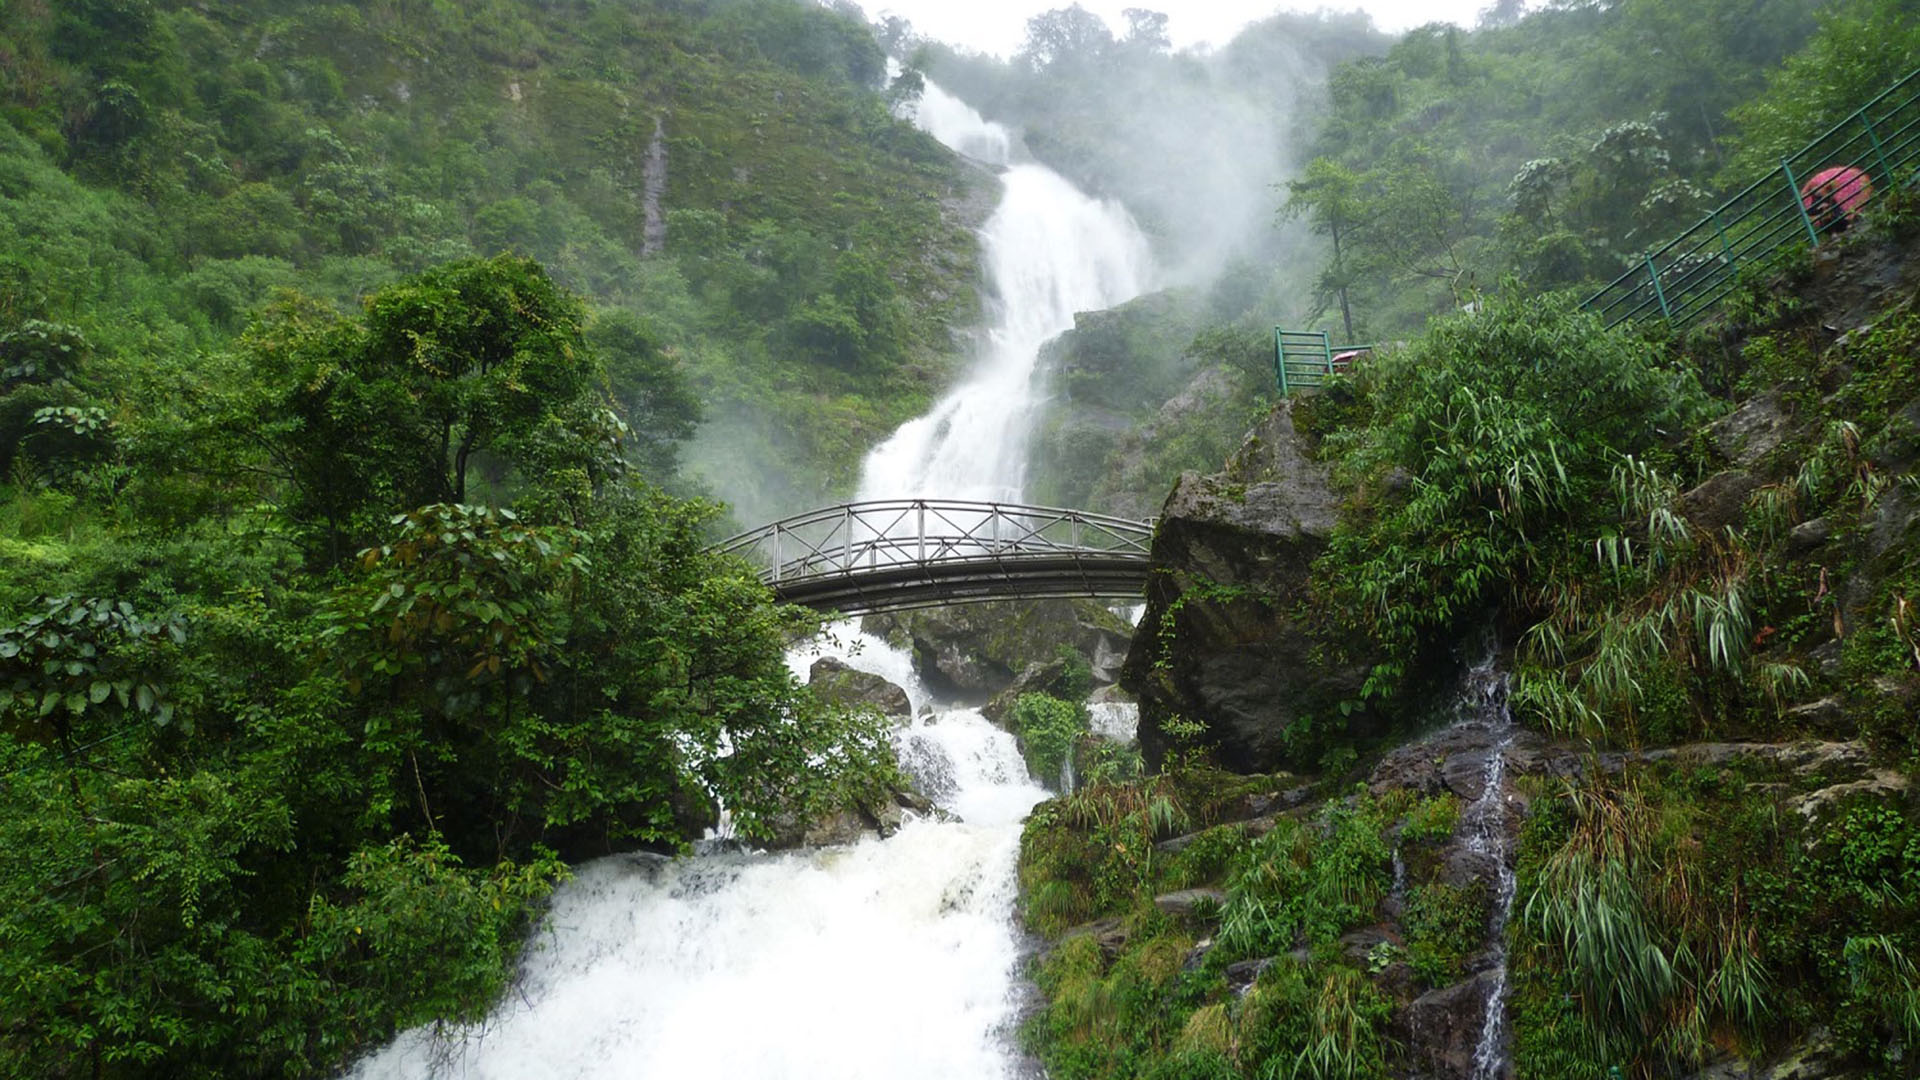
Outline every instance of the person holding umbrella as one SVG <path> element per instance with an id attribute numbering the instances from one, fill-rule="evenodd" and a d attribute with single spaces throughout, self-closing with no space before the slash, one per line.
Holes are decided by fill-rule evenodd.
<path id="1" fill-rule="evenodd" d="M 1848 165 L 1829 167 L 1816 173 L 1801 187 L 1800 194 L 1804 208 L 1816 229 L 1823 232 L 1844 232 L 1872 196 L 1872 185 L 1867 173 L 1859 168 Z"/>

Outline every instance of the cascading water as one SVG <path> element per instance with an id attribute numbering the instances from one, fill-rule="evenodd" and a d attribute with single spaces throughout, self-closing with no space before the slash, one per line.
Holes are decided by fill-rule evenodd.
<path id="1" fill-rule="evenodd" d="M 1092 199 L 1051 170 L 1034 163 L 1011 164 L 1011 135 L 931 84 L 920 101 L 915 121 L 948 147 L 1002 169 L 1003 197 L 980 235 L 992 300 L 991 323 L 974 373 L 923 416 L 905 424 L 867 457 L 858 496 L 861 500 L 918 497 L 981 501 L 1018 501 L 1024 489 L 1028 438 L 1043 389 L 1035 385 L 1035 366 L 1044 343 L 1072 327 L 1075 313 L 1109 308 L 1139 295 L 1153 278 L 1148 242 L 1125 210 L 1114 203 Z"/>
<path id="2" fill-rule="evenodd" d="M 617 857 L 591 863 L 559 891 L 508 1000 L 483 1024 L 455 1030 L 415 1029 L 352 1072 L 360 1080 L 412 1080 L 432 1076 L 539 1078 L 717 1077 L 794 1080 L 994 1080 L 1022 1072 L 1010 1039 L 1018 1001 L 1019 934 L 1012 919 L 1020 823 L 1046 792 L 1031 781 L 1012 738 L 970 709 L 938 709 L 895 735 L 899 761 L 929 798 L 959 820 L 912 820 L 891 837 L 840 848 L 772 856 L 720 855 L 681 860 Z M 1071 325 L 1074 312 L 1110 307 L 1139 293 L 1152 275 L 1146 242 L 1122 208 L 1088 198 L 1041 165 L 1011 163 L 1013 141 L 1007 131 L 929 85 L 915 119 L 949 147 L 1003 170 L 1004 199 L 981 235 L 994 303 L 988 341 L 971 378 L 871 454 L 859 493 L 863 496 L 1017 500 L 1024 484 L 1026 443 L 1038 395 L 1032 375 L 1041 345 Z M 823 652 L 902 685 L 918 715 L 928 696 L 901 652 L 844 625 L 788 660 L 801 677 Z"/>
<path id="3" fill-rule="evenodd" d="M 1492 975 L 1472 1064 L 1471 1080 L 1503 1080 L 1508 1076 L 1506 1003 L 1508 988 L 1506 931 L 1515 898 L 1516 882 L 1505 786 L 1506 757 L 1517 735 L 1507 700 L 1508 681 L 1489 658 L 1469 672 L 1466 705 L 1474 714 L 1470 721 L 1485 725 L 1489 739 L 1481 793 L 1461 815 L 1468 850 L 1489 860 L 1494 868 L 1495 887 L 1489 931 L 1493 956 Z"/>

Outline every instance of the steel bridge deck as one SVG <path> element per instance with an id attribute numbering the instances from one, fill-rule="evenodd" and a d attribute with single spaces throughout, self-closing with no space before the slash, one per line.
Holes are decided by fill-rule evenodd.
<path id="1" fill-rule="evenodd" d="M 1059 597 L 1128 598 L 1139 596 L 1148 578 L 1152 523 L 1066 509 L 1005 503 L 912 499 L 846 504 L 798 515 L 728 539 L 716 549 L 758 562 L 762 579 L 782 601 L 853 615 L 1000 599 Z"/>

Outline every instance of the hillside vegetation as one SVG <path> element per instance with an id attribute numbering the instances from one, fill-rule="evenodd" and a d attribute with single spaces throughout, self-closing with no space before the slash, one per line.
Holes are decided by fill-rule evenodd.
<path id="1" fill-rule="evenodd" d="M 27 0 L 0 11 L 0 162 L 1 330 L 35 318 L 73 324 L 95 345 L 96 362 L 192 373 L 197 355 L 223 350 L 275 290 L 290 289 L 345 307 L 370 290 L 449 259 L 512 252 L 538 258 L 561 284 L 590 298 L 633 359 L 614 388 L 658 444 L 677 442 L 703 413 L 711 422 L 694 455 L 698 474 L 754 512 L 795 509 L 850 486 L 863 449 L 920 408 L 949 372 L 954 334 L 977 315 L 971 231 L 954 213 L 979 179 L 888 109 L 883 55 L 862 22 L 793 0 L 714 0 L 708 3 L 174 3 L 145 0 Z"/>
<path id="2" fill-rule="evenodd" d="M 1517 1078 L 1909 1077 L 1920 1036 L 1920 819 L 1915 719 L 1920 713 L 1920 504 L 1915 498 L 1920 370 L 1912 192 L 1888 191 L 1850 231 L 1750 270 L 1719 316 L 1684 335 L 1657 323 L 1608 331 L 1579 307 L 1580 288 L 1688 218 L 1650 198 L 1660 185 L 1689 184 L 1703 199 L 1849 112 L 1915 66 L 1910 4 L 1691 5 L 1685 18 L 1718 28 L 1695 39 L 1671 28 L 1678 6 L 1566 4 L 1471 31 L 1425 30 L 1332 74 L 1332 113 L 1292 197 L 1326 232 L 1352 212 L 1321 297 L 1337 327 L 1342 293 L 1361 326 L 1405 337 L 1324 390 L 1278 406 L 1217 477 L 1182 479 L 1158 528 L 1156 583 L 1122 683 L 1143 694 L 1142 738 L 1159 775 L 1094 785 L 1036 810 L 1022 844 L 1024 916 L 1050 943 L 1036 973 L 1047 1002 L 1026 1029 L 1053 1077 L 1468 1077 L 1490 993 L 1506 985 L 1504 1054 Z M 1204 342 L 1221 331 L 1136 309 L 1089 321 L 1066 344 L 1069 367 L 1109 409 L 1124 396 L 1074 364 L 1124 370 L 1166 350 L 1162 327 Z M 1469 819 L 1497 754 L 1508 775 L 1494 829 Z M 1517 879 L 1505 922 L 1488 846 L 1508 838 Z M 1459 683 L 1459 669 L 1492 652 L 1508 697 Z M 1627 45 L 1654 36 L 1701 61 L 1673 67 Z M 1482 717 L 1504 700 L 1521 730 L 1506 744 Z M 1504 200 L 1486 189 L 1498 172 L 1514 177 Z M 1647 166 L 1632 186 L 1611 169 Z"/>

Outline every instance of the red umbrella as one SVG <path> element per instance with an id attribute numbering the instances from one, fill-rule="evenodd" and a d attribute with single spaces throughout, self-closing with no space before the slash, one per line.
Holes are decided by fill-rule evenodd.
<path id="1" fill-rule="evenodd" d="M 1835 166 L 1819 171 L 1807 180 L 1801 189 L 1801 198 L 1806 209 L 1817 218 L 1825 217 L 1818 224 L 1830 224 L 1842 214 L 1850 217 L 1857 214 L 1873 194 L 1869 176 L 1861 169 L 1851 166 Z"/>

